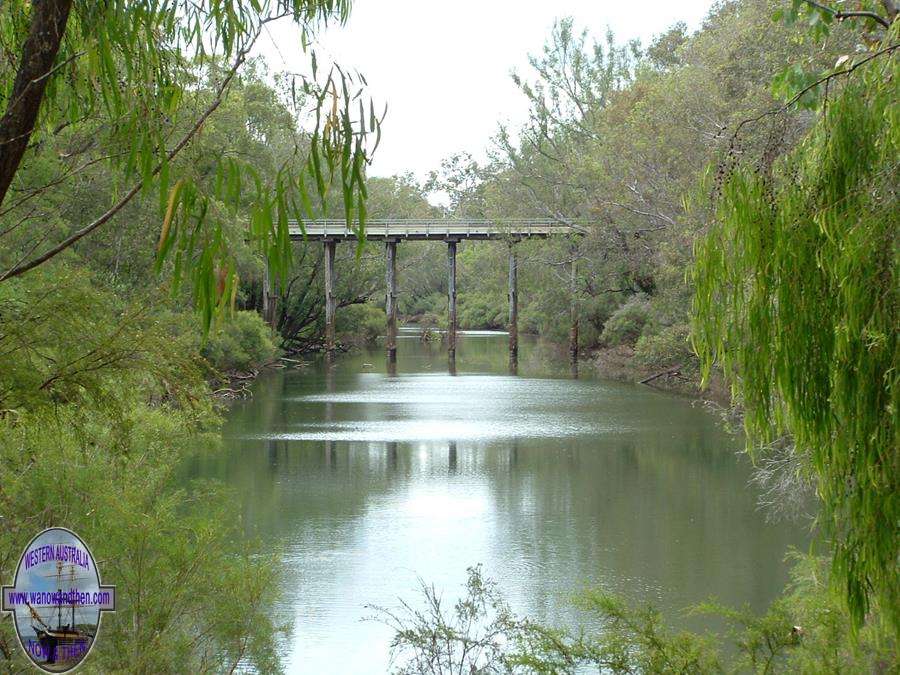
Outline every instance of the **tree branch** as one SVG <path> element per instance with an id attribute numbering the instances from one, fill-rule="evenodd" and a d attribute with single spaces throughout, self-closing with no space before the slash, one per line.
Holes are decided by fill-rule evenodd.
<path id="1" fill-rule="evenodd" d="M 874 12 L 862 10 L 850 11 L 844 11 L 836 9 L 820 3 L 814 0 L 804 0 L 805 3 L 815 8 L 826 12 L 830 14 L 839 21 L 851 18 L 866 18 L 875 21 L 887 29 L 890 25 L 891 21 L 887 20 Z"/>
<path id="2" fill-rule="evenodd" d="M 41 255 L 29 261 L 18 264 L 0 275 L 0 282 L 19 276 L 51 259 L 74 244 L 82 238 L 110 220 L 117 214 L 140 192 L 144 185 L 144 180 L 142 179 L 135 183 L 129 191 L 107 211 L 94 221 L 80 229 Z M 175 158 L 202 128 L 206 120 L 222 103 L 227 88 L 245 59 L 255 40 L 252 40 L 238 55 L 230 70 L 216 91 L 216 96 L 190 129 L 166 155 L 167 162 Z M 159 162 L 150 174 L 153 178 L 161 171 L 164 162 Z"/>
<path id="3" fill-rule="evenodd" d="M 651 382 L 664 376 L 673 375 L 678 375 L 683 365 L 679 364 L 678 365 L 648 377 L 640 381 L 639 384 L 648 384 Z"/>
<path id="4" fill-rule="evenodd" d="M 783 113 L 794 105 L 806 94 L 822 84 L 828 83 L 833 79 L 843 75 L 848 75 L 865 64 L 885 54 L 889 54 L 900 47 L 900 43 L 894 43 L 868 55 L 861 60 L 844 69 L 832 72 L 822 77 L 801 90 L 788 101 L 781 106 L 767 110 L 754 117 L 742 120 L 736 127 L 731 137 L 731 146 L 733 147 L 737 141 L 743 127 L 758 122 L 766 117 Z"/>
<path id="5" fill-rule="evenodd" d="M 24 190 L 25 194 L 6 207 L 0 210 L 0 218 L 1 218 L 50 188 L 60 184 L 72 176 L 96 164 L 126 154 L 124 153 L 114 153 L 116 154 L 99 156 L 87 161 L 76 167 L 72 167 L 49 182 L 41 186 Z M 15 191 L 21 190 L 16 187 Z M 2 232 L 0 236 L 7 233 Z"/>

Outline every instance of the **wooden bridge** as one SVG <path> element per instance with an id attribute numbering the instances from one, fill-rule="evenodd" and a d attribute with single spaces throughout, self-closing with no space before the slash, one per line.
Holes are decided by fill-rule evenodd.
<path id="1" fill-rule="evenodd" d="M 458 242 L 466 240 L 506 240 L 509 246 L 508 298 L 509 302 L 509 347 L 510 369 L 515 372 L 518 362 L 518 287 L 518 265 L 515 244 L 522 239 L 558 236 L 574 237 L 588 233 L 585 223 L 544 219 L 374 219 L 367 221 L 364 236 L 366 240 L 384 241 L 385 245 L 386 267 L 386 346 L 389 368 L 396 364 L 397 334 L 397 245 L 402 241 L 445 241 L 448 246 L 448 351 L 451 370 L 455 370 L 457 327 L 456 257 Z M 335 351 L 335 253 L 337 242 L 358 240 L 358 234 L 343 219 L 307 220 L 302 227 L 296 222 L 289 223 L 291 239 L 297 241 L 317 241 L 325 243 L 325 273 L 326 317 L 325 343 L 327 358 L 332 359 Z M 575 256 L 571 261 L 572 298 L 570 340 L 570 353 L 573 364 L 577 362 L 578 327 L 575 300 Z M 269 307 L 274 307 L 274 296 L 266 298 L 264 311 L 269 317 Z"/>
<path id="2" fill-rule="evenodd" d="M 366 222 L 365 235 L 366 240 L 386 241 L 391 240 L 427 241 L 432 240 L 442 241 L 457 240 L 504 240 L 559 235 L 584 234 L 587 227 L 578 223 L 566 223 L 545 219 L 511 219 L 503 220 L 475 219 L 373 219 Z M 305 222 L 302 229 L 295 221 L 289 224 L 291 238 L 296 240 L 321 241 L 332 239 L 336 241 L 357 240 L 357 235 L 347 224 L 345 220 L 328 219 Z"/>

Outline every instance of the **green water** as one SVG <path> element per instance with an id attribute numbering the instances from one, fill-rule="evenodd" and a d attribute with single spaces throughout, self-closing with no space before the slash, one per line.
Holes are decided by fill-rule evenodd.
<path id="1" fill-rule="evenodd" d="M 268 374 L 256 382 L 253 399 L 235 406 L 228 415 L 223 453 L 200 453 L 187 464 L 190 477 L 218 478 L 237 488 L 248 533 L 282 550 L 288 572 L 282 600 L 272 608 L 273 617 L 293 621 L 294 629 L 284 646 L 288 672 L 381 673 L 387 669 L 389 630 L 366 620 L 368 603 L 396 607 L 399 597 L 414 599 L 419 577 L 437 586 L 448 600 L 455 598 L 469 566 L 481 562 L 519 613 L 556 624 L 575 624 L 584 620 L 569 604 L 570 593 L 589 585 L 612 590 L 638 601 L 652 601 L 680 626 L 699 627 L 678 610 L 712 596 L 728 604 L 762 608 L 781 591 L 786 580 L 785 549 L 804 545 L 807 537 L 799 527 L 769 524 L 756 508 L 747 460 L 735 454 L 741 442 L 721 431 L 716 416 L 688 400 L 633 386 L 586 377 L 573 381 L 553 350 L 533 341 L 524 343 L 518 377 L 506 374 L 506 335 L 468 334 L 460 337 L 456 376 L 448 375 L 445 350 L 403 333 L 396 376 L 387 376 L 381 351 L 343 355 L 331 370 L 316 362 L 305 368 Z"/>

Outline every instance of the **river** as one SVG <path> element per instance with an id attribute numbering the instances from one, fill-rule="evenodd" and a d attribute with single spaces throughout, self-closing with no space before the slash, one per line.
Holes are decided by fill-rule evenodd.
<path id="1" fill-rule="evenodd" d="M 804 546 L 808 538 L 800 526 L 767 523 L 757 507 L 747 459 L 737 454 L 742 442 L 722 431 L 717 416 L 689 399 L 586 376 L 574 381 L 554 349 L 534 340 L 522 340 L 519 376 L 507 375 L 505 334 L 469 333 L 460 336 L 456 377 L 447 373 L 446 352 L 439 343 L 422 343 L 411 330 L 401 332 L 396 376 L 388 376 L 381 350 L 344 354 L 330 370 L 322 363 L 266 374 L 254 384 L 254 397 L 231 408 L 224 431 L 225 450 L 191 457 L 186 470 L 192 478 L 217 478 L 237 489 L 247 533 L 281 550 L 288 575 L 282 598 L 271 610 L 276 619 L 293 621 L 293 631 L 284 647 L 288 673 L 384 673 L 387 668 L 390 631 L 378 622 L 366 621 L 368 603 L 396 608 L 399 598 L 416 601 L 418 579 L 434 584 L 449 601 L 457 596 L 469 566 L 480 562 L 518 613 L 558 625 L 575 625 L 585 620 L 569 602 L 573 593 L 590 585 L 659 606 L 677 627 L 703 628 L 702 620 L 685 617 L 679 610 L 708 598 L 761 610 L 782 590 L 788 577 L 784 554 L 790 545 Z"/>

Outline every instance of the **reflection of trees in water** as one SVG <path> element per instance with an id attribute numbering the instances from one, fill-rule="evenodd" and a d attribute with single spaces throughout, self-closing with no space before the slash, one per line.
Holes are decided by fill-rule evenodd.
<path id="1" fill-rule="evenodd" d="M 243 500 L 247 526 L 267 538 L 315 541 L 317 523 L 348 524 L 348 531 L 366 518 L 368 506 L 408 485 L 451 481 L 451 490 L 483 486 L 489 498 L 497 556 L 523 562 L 512 573 L 519 588 L 559 588 L 558 597 L 540 596 L 531 609 L 549 616 L 565 603 L 565 595 L 596 581 L 612 590 L 679 608 L 717 593 L 724 602 L 764 604 L 777 593 L 785 572 L 780 560 L 787 545 L 802 543 L 804 536 L 796 527 L 769 527 L 755 508 L 755 496 L 746 486 L 750 470 L 734 456 L 739 443 L 719 431 L 715 417 L 682 401 L 626 386 L 604 384 L 585 400 L 583 387 L 595 387 L 585 380 L 572 384 L 572 401 L 547 403 L 547 411 L 576 421 L 582 418 L 623 421 L 622 428 L 566 438 L 514 438 L 492 441 L 370 442 L 234 439 L 222 453 L 204 455 L 194 466 L 194 475 L 223 478 Z M 319 370 L 275 373 L 258 382 L 253 401 L 239 405 L 228 415 L 231 436 L 289 432 L 300 424 L 405 420 L 411 414 L 402 406 L 383 403 L 299 400 L 312 394 L 366 391 L 374 368 L 385 363 L 364 353 L 342 357 L 328 375 Z M 503 335 L 496 339 L 460 340 L 459 362 L 465 371 L 484 363 L 486 371 L 504 373 L 508 363 Z M 446 372 L 432 367 L 446 358 L 439 346 L 412 340 L 399 340 L 399 372 Z M 545 348 L 532 344 L 520 354 L 520 368 L 525 372 Z M 545 415 L 539 407 L 527 414 Z"/>
<path id="2" fill-rule="evenodd" d="M 765 606 L 778 592 L 787 575 L 781 557 L 788 546 L 800 544 L 806 539 L 800 528 L 776 528 L 766 524 L 756 509 L 755 496 L 746 487 L 749 471 L 730 453 L 733 446 L 714 430 L 698 428 L 695 433 L 675 438 L 664 432 L 634 434 L 600 443 L 595 439 L 572 439 L 554 452 L 536 441 L 523 441 L 515 471 L 495 474 L 490 484 L 497 505 L 495 517 L 502 521 L 498 546 L 518 552 L 512 556 L 535 561 L 524 572 L 534 570 L 535 582 L 550 568 L 569 578 L 560 582 L 561 591 L 575 590 L 589 581 L 640 600 L 652 599 L 673 610 L 715 595 L 728 602 Z"/>

